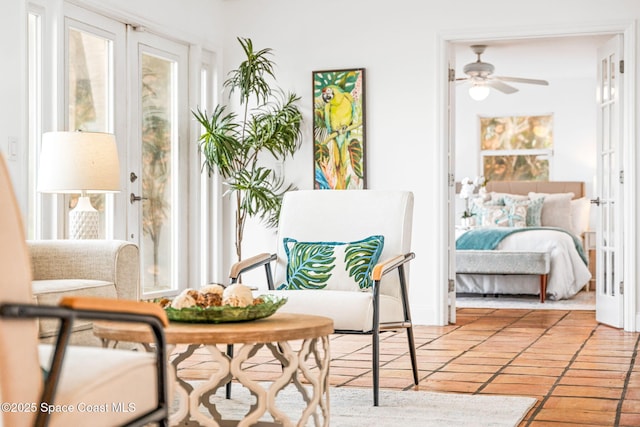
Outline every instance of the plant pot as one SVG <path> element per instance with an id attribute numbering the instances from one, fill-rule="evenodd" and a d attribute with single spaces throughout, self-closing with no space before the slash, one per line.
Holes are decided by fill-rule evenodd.
<path id="1" fill-rule="evenodd" d="M 461 223 L 462 227 L 471 227 L 475 226 L 475 218 L 473 217 L 465 217 L 461 218 Z"/>

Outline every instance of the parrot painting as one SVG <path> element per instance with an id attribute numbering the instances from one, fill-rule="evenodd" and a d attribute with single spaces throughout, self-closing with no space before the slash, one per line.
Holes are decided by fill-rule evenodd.
<path id="1" fill-rule="evenodd" d="M 350 93 L 344 91 L 336 85 L 331 85 L 326 87 L 322 91 L 322 98 L 325 103 L 325 123 L 328 133 L 339 132 L 335 139 L 339 147 L 342 147 L 349 134 L 348 127 L 353 123 L 354 119 L 355 106 L 353 98 Z"/>
<path id="2" fill-rule="evenodd" d="M 336 143 L 332 148 L 337 182 L 335 188 L 346 188 L 346 183 L 345 179 L 348 160 L 348 145 L 347 143 L 350 133 L 349 127 L 354 123 L 356 110 L 354 100 L 351 94 L 344 91 L 336 85 L 329 85 L 322 89 L 322 99 L 325 103 L 324 110 L 324 119 L 327 132 Z"/>
<path id="3" fill-rule="evenodd" d="M 364 69 L 353 70 L 319 71 L 313 73 L 314 119 L 313 127 L 314 147 L 314 166 L 315 170 L 314 187 L 320 189 L 364 189 Z"/>

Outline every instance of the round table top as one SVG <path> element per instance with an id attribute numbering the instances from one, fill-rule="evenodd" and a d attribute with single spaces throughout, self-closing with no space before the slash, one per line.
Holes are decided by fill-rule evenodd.
<path id="1" fill-rule="evenodd" d="M 164 329 L 167 344 L 236 344 L 281 342 L 293 340 L 315 338 L 331 334 L 334 330 L 332 319 L 322 316 L 288 313 L 276 313 L 266 318 L 242 322 L 210 324 L 206 323 L 194 323 L 172 322 Z M 143 324 L 106 321 L 100 321 L 93 324 L 94 334 L 100 338 L 116 341 L 151 343 L 155 341 L 148 326 Z"/>

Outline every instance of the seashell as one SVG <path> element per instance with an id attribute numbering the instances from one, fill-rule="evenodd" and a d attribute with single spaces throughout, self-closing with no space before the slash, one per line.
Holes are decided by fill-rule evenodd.
<path id="1" fill-rule="evenodd" d="M 187 289 L 180 294 L 172 300 L 171 307 L 175 309 L 180 309 L 185 308 L 192 307 L 196 305 L 196 301 L 193 296 L 188 293 L 189 289 Z"/>
<path id="2" fill-rule="evenodd" d="M 223 295 L 223 305 L 230 305 L 236 307 L 245 307 L 253 304 L 253 295 L 251 289 L 243 284 L 238 283 L 229 286 L 224 290 Z"/>
<path id="3" fill-rule="evenodd" d="M 222 285 L 218 284 L 210 284 L 202 287 L 199 291 L 204 294 L 212 293 L 213 294 L 218 294 L 222 296 L 223 293 L 225 288 Z"/>

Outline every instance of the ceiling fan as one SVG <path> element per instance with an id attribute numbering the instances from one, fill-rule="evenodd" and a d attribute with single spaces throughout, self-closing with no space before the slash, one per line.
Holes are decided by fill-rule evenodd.
<path id="1" fill-rule="evenodd" d="M 486 49 L 487 45 L 473 45 L 469 47 L 477 56 L 477 60 L 464 66 L 463 70 L 467 77 L 455 79 L 460 82 L 468 81 L 472 84 L 470 95 L 476 99 L 471 91 L 480 88 L 478 95 L 485 95 L 479 99 L 484 99 L 488 94 L 490 87 L 506 94 L 516 93 L 518 89 L 504 82 L 544 85 L 549 85 L 546 80 L 524 78 L 514 77 L 498 76 L 493 75 L 495 67 L 491 63 L 482 62 L 481 55 Z"/>

